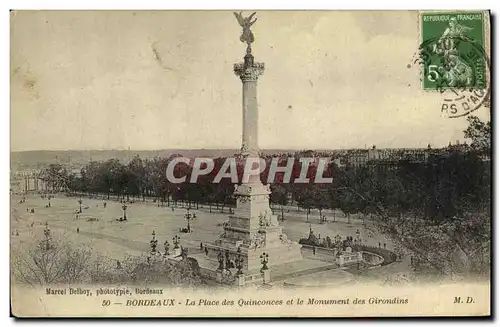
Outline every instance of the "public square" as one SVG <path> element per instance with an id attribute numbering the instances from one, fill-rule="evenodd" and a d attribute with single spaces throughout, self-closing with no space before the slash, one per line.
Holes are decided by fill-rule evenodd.
<path id="1" fill-rule="evenodd" d="M 130 255 L 140 256 L 148 253 L 153 231 L 158 242 L 158 249 L 163 251 L 163 243 L 167 240 L 172 246 L 174 237 L 179 236 L 181 247 L 188 248 L 188 255 L 201 253 L 200 245 L 215 241 L 222 231 L 222 224 L 228 220 L 229 208 L 223 213 L 213 205 L 211 211 L 208 206 L 199 206 L 198 210 L 191 209 L 190 212 L 195 214 L 196 218 L 190 220 L 191 233 L 179 232 L 188 225 L 185 216 L 188 209 L 181 207 L 162 207 L 150 199 L 127 204 L 126 213 L 127 221 L 117 221 L 124 214 L 123 203 L 117 201 L 82 197 L 82 213 L 78 213 L 80 205 L 78 197 L 57 196 L 49 200 L 37 194 L 25 196 L 26 202 L 19 201 L 25 197 L 16 194 L 11 197 L 12 206 L 11 245 L 14 252 L 23 249 L 37 239 L 42 239 L 47 224 L 54 238 L 77 245 L 85 245 L 90 247 L 101 256 L 114 260 L 121 260 Z M 302 247 L 303 261 L 278 267 L 271 271 L 274 283 L 287 285 L 296 283 L 312 286 L 319 280 L 336 285 L 340 285 L 364 279 L 386 281 L 391 275 L 400 276 L 409 273 L 408 261 L 396 262 L 391 264 L 358 271 L 347 267 L 340 268 L 335 262 L 333 255 L 319 251 L 314 251 L 309 247 Z M 285 221 L 281 223 L 284 231 L 292 242 L 307 237 L 310 229 L 318 236 L 322 238 L 339 235 L 343 238 L 354 235 L 359 229 L 364 244 L 375 247 L 385 243 L 388 250 L 393 250 L 393 245 L 382 236 L 366 230 L 361 219 L 352 218 L 350 222 L 337 212 L 335 222 L 330 218 L 327 223 L 320 224 L 318 215 L 311 211 L 308 220 L 304 209 L 298 212 L 296 207 L 286 207 L 285 212 Z"/>

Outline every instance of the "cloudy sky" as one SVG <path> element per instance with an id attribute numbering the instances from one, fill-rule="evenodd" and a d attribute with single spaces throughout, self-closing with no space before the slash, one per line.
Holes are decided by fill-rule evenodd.
<path id="1" fill-rule="evenodd" d="M 199 12 L 13 12 L 11 18 L 11 147 L 13 151 L 43 149 L 106 149 L 239 148 L 241 144 L 241 81 L 233 74 L 233 64 L 242 60 L 245 47 L 239 40 L 241 30 L 233 14 L 227 11 Z M 266 71 L 259 81 L 258 90 L 260 116 L 259 139 L 261 148 L 362 148 L 374 144 L 380 147 L 425 147 L 429 143 L 436 147 L 462 139 L 467 120 L 444 118 L 440 112 L 443 95 L 421 91 L 418 67 L 407 68 L 419 45 L 418 12 L 257 12 L 258 20 L 253 29 L 256 40 L 252 49 L 257 61 L 266 63 Z M 488 112 L 483 108 L 475 112 L 482 118 L 488 118 Z"/>

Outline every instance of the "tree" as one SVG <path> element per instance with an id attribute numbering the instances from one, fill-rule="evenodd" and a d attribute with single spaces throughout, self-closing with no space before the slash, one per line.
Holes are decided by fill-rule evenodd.
<path id="1" fill-rule="evenodd" d="M 361 181 L 364 177 L 364 172 L 356 169 L 346 168 L 340 175 L 339 187 L 334 188 L 333 191 L 336 195 L 339 207 L 348 219 L 348 224 L 351 224 L 351 214 L 360 212 L 366 204 L 356 193 L 363 192 L 363 187 Z M 367 183 L 366 179 L 364 182 Z"/>
<path id="2" fill-rule="evenodd" d="M 120 197 L 124 189 L 123 175 L 124 167 L 119 161 L 118 159 L 111 159 L 103 163 L 98 163 L 99 167 L 97 171 L 97 175 L 96 178 L 100 180 L 98 191 L 105 191 L 107 195 L 108 200 L 110 195 L 112 191 L 115 196 Z"/>
<path id="3" fill-rule="evenodd" d="M 371 191 L 364 188 L 363 184 L 354 183 L 353 188 L 358 197 L 366 203 L 370 211 L 376 211 L 374 222 L 380 233 L 390 236 L 402 251 L 413 257 L 416 271 L 427 274 L 432 273 L 447 275 L 467 274 L 473 271 L 487 271 L 483 254 L 487 249 L 491 237 L 489 233 L 490 205 L 489 165 L 485 164 L 475 151 L 452 151 L 433 156 L 424 164 L 412 164 L 408 162 L 399 162 L 394 170 L 382 171 L 373 171 L 371 175 L 364 175 L 363 179 L 372 183 Z M 476 257 L 480 257 L 479 263 Z"/>
<path id="4" fill-rule="evenodd" d="M 32 286 L 65 283 L 75 283 L 80 281 L 84 277 L 86 268 L 91 258 L 91 252 L 88 248 L 83 246 L 73 247 L 66 243 L 52 240 L 50 248 L 47 247 L 47 240 L 38 240 L 25 251 L 14 253 L 12 268 L 14 276 L 18 282 Z"/>
<path id="5" fill-rule="evenodd" d="M 83 185 L 83 190 L 89 194 L 94 193 L 99 191 L 99 185 L 97 184 L 101 184 L 102 175 L 101 177 L 100 173 L 100 163 L 92 161 L 81 169 L 81 173 Z M 108 193 L 108 199 L 109 197 L 109 191 Z"/>
<path id="6" fill-rule="evenodd" d="M 130 185 L 131 193 L 138 196 L 142 196 L 143 201 L 145 200 L 146 184 L 147 186 L 146 170 L 142 160 L 138 155 L 135 155 L 128 165 L 128 169 L 130 174 Z"/>
<path id="7" fill-rule="evenodd" d="M 85 191 L 84 186 L 83 180 L 81 177 L 77 177 L 76 175 L 72 173 L 73 174 L 69 174 L 68 179 L 68 185 L 69 191 L 73 193 L 76 192 L 81 192 Z"/>
<path id="8" fill-rule="evenodd" d="M 40 178 L 51 187 L 52 191 L 58 192 L 64 189 L 68 189 L 68 177 L 69 173 L 62 165 L 58 164 L 50 164 L 46 169 L 42 170 L 41 175 L 40 173 Z"/>
<path id="9" fill-rule="evenodd" d="M 309 216 L 311 208 L 313 208 L 315 204 L 314 199 L 314 186 L 308 185 L 303 185 L 303 186 L 297 189 L 297 197 L 296 195 L 298 205 L 303 208 L 307 210 L 306 215 L 306 220 L 309 221 Z"/>
<path id="10" fill-rule="evenodd" d="M 284 206 L 288 204 L 288 192 L 286 188 L 281 184 L 271 184 L 271 189 L 270 202 L 279 205 L 281 210 L 281 220 L 284 221 Z"/>
<path id="11" fill-rule="evenodd" d="M 319 215 L 320 221 L 321 223 L 325 222 L 325 219 L 322 214 L 323 209 L 324 209 L 328 208 L 330 200 L 329 193 L 328 195 L 328 190 L 325 188 L 321 188 L 318 186 L 313 189 L 312 194 L 312 198 L 313 206 L 319 211 Z"/>
<path id="12" fill-rule="evenodd" d="M 474 116 L 468 116 L 467 119 L 469 125 L 464 132 L 464 137 L 471 141 L 471 147 L 476 150 L 484 154 L 490 155 L 491 149 L 491 121 L 485 122 L 481 121 L 478 117 Z"/>

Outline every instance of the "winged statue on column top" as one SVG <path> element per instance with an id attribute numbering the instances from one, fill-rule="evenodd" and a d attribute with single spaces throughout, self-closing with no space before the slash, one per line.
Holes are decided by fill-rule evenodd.
<path id="1" fill-rule="evenodd" d="M 257 18 L 255 18 L 252 22 L 252 19 L 256 13 L 256 12 L 252 13 L 251 15 L 247 17 L 243 17 L 242 12 L 236 13 L 238 12 L 234 12 L 234 14 L 240 25 L 243 29 L 242 34 L 240 37 L 240 41 L 245 43 L 249 46 L 251 45 L 250 44 L 254 42 L 254 36 L 250 28 L 257 20 Z"/>

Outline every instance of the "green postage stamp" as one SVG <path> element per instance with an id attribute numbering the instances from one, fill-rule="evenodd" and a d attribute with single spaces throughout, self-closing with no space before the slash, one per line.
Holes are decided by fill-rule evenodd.
<path id="1" fill-rule="evenodd" d="M 485 35 L 484 12 L 477 12 L 455 12 L 451 13 L 437 12 L 421 13 L 420 17 L 421 33 L 421 40 L 420 55 L 423 66 L 422 86 L 424 90 L 466 89 L 485 89 L 487 85 L 487 68 L 488 63 L 485 48 Z"/>

